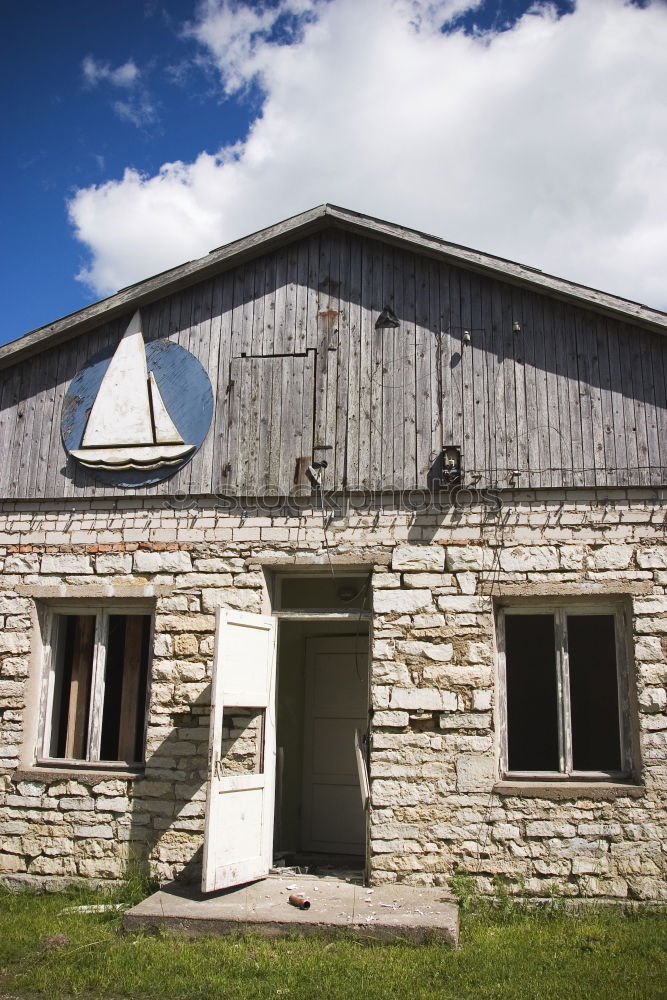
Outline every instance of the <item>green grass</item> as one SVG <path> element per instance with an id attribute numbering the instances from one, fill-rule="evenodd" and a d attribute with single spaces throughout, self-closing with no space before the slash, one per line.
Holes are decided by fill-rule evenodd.
<path id="1" fill-rule="evenodd" d="M 99 894 L 80 892 L 54 895 L 0 892 L 0 996 L 66 998 L 146 998 L 172 1000 L 261 1000 L 280 997 L 290 1000 L 361 998 L 365 1000 L 545 1000 L 667 1000 L 667 914 L 652 912 L 588 911 L 577 914 L 563 913 L 555 906 L 545 913 L 531 912 L 504 901 L 494 909 L 467 896 L 463 903 L 461 948 L 455 952 L 440 945 L 376 944 L 319 938 L 267 940 L 251 935 L 193 940 L 122 932 L 119 913 L 89 914 L 61 914 L 64 906 L 103 901 Z M 62 934 L 58 947 L 48 948 L 49 937 Z"/>

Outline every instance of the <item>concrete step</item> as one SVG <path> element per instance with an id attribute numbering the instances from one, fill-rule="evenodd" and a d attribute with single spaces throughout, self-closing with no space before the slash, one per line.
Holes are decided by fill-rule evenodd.
<path id="1" fill-rule="evenodd" d="M 436 939 L 453 946 L 458 945 L 459 927 L 458 905 L 446 888 L 423 888 L 394 884 L 367 888 L 352 881 L 326 877 L 297 875 L 289 877 L 274 876 L 242 886 L 204 895 L 191 887 L 171 884 L 124 913 L 123 926 L 129 930 L 163 930 L 188 936 L 213 935 L 247 931 L 275 937 L 295 933 L 313 933 L 361 938 L 392 939 L 400 938 L 418 942 Z M 311 905 L 307 910 L 294 907 L 288 901 L 290 894 L 296 891 L 304 892 Z"/>

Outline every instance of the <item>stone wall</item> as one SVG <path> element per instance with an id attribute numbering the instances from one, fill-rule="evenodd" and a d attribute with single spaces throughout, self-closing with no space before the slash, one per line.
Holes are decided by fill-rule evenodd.
<path id="1" fill-rule="evenodd" d="M 665 497 L 657 491 L 576 491 L 561 494 L 507 493 L 499 513 L 476 508 L 413 515 L 389 509 L 332 520 L 325 536 L 320 512 L 299 518 L 235 517 L 200 502 L 178 511 L 151 497 L 144 500 L 5 504 L 0 511 L 0 709 L 3 735 L 0 750 L 0 871 L 8 878 L 58 884 L 61 878 L 119 878 L 131 857 L 140 859 L 162 880 L 196 871 L 201 855 L 205 801 L 210 677 L 217 606 L 269 612 L 264 570 L 305 567 L 366 567 L 372 570 L 374 603 L 371 870 L 376 883 L 400 879 L 416 884 L 443 884 L 457 865 L 473 872 L 481 888 L 488 889 L 494 876 L 504 875 L 511 891 L 540 895 L 555 891 L 575 895 L 666 899 L 667 835 L 667 551 Z M 641 776 L 635 788 L 498 782 L 494 600 L 537 593 L 547 596 L 624 594 L 631 603 L 634 651 L 633 710 Z M 107 773 L 69 773 L 33 767 L 40 663 L 35 607 L 56 598 L 103 600 L 117 597 L 154 601 L 155 625 L 145 774 L 133 777 Z M 230 719 L 229 741 L 244 740 L 240 719 Z M 237 766 L 243 770 L 245 749 L 239 743 Z"/>

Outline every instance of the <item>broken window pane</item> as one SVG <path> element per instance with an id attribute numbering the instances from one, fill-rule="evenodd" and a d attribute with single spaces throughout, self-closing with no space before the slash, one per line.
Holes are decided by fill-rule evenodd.
<path id="1" fill-rule="evenodd" d="M 615 774 L 623 770 L 622 741 L 625 721 L 621 719 L 619 685 L 623 678 L 617 656 L 617 630 L 621 621 L 620 615 L 612 609 L 596 610 L 582 602 L 581 608 L 564 606 L 541 610 L 536 613 L 504 613 L 505 638 L 507 730 L 507 764 L 509 772 L 557 772 L 564 775 Z"/>
<path id="2" fill-rule="evenodd" d="M 263 773 L 264 764 L 263 758 L 265 709 L 227 707 L 223 716 L 222 740 L 219 759 L 216 763 L 217 776 L 222 777 L 234 775 Z"/>
<path id="3" fill-rule="evenodd" d="M 105 685 L 100 760 L 115 760 L 140 761 L 142 756 L 145 705 L 151 619 L 148 615 L 112 615 L 109 618 L 105 676 Z"/>
<path id="4" fill-rule="evenodd" d="M 575 770 L 621 770 L 619 715 L 614 616 L 609 614 L 588 615 L 567 615 L 569 662 L 573 764 Z"/>
<path id="5" fill-rule="evenodd" d="M 280 582 L 280 610 L 334 609 L 345 611 L 370 609 L 371 589 L 369 576 L 331 576 L 321 577 L 310 575 L 284 577 Z"/>
<path id="6" fill-rule="evenodd" d="M 508 736 L 508 769 L 515 771 L 559 771 L 559 753 L 554 615 L 549 614 L 512 614 L 505 617 Z"/>
<path id="7" fill-rule="evenodd" d="M 54 694 L 51 753 L 58 757 L 85 758 L 89 716 L 90 688 L 92 676 L 96 617 L 92 615 L 61 616 Z"/>
<path id="8" fill-rule="evenodd" d="M 72 760 L 140 762 L 143 758 L 145 709 L 150 649 L 151 615 L 106 614 L 101 611 L 78 615 L 62 613 L 54 616 L 55 647 L 53 651 L 52 698 L 50 717 L 45 720 L 47 736 L 45 743 L 47 756 Z"/>

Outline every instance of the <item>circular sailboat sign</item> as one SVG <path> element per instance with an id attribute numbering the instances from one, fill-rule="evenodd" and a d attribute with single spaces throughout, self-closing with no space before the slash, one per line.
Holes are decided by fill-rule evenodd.
<path id="1" fill-rule="evenodd" d="M 136 311 L 114 353 L 106 351 L 93 357 L 72 381 L 64 400 L 61 427 L 64 446 L 73 459 L 100 481 L 125 488 L 152 485 L 172 475 L 192 458 L 204 440 L 212 419 L 213 401 L 210 381 L 199 361 L 185 349 L 169 341 L 143 342 L 140 313 Z"/>

